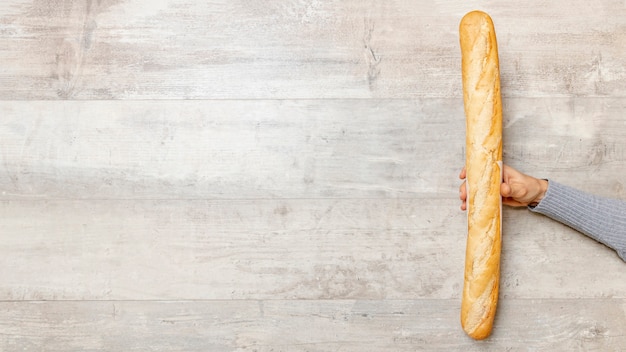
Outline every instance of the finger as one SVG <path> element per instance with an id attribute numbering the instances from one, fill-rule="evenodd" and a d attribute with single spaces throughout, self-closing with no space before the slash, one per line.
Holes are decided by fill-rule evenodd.
<path id="1" fill-rule="evenodd" d="M 526 204 L 520 202 L 513 199 L 514 198 L 507 197 L 506 198 L 502 198 L 502 204 L 508 206 L 515 207 L 519 207 L 526 206 Z"/>
<path id="2" fill-rule="evenodd" d="M 509 184 L 505 183 L 502 183 L 501 186 L 501 196 L 505 198 L 508 198 L 512 196 L 512 190 Z"/>
<path id="3" fill-rule="evenodd" d="M 526 194 L 524 188 L 516 184 L 514 185 L 505 182 L 501 184 L 501 193 L 502 197 L 507 197 L 520 200 L 519 199 L 523 198 Z"/>
<path id="4" fill-rule="evenodd" d="M 503 164 L 503 169 L 502 167 L 503 173 L 503 178 L 505 178 L 511 173 L 513 169 L 509 166 L 507 164 Z"/>
<path id="5" fill-rule="evenodd" d="M 466 169 L 467 168 L 463 167 L 459 175 L 460 180 L 461 179 L 465 179 L 466 177 Z"/>
<path id="6" fill-rule="evenodd" d="M 459 190 L 459 197 L 462 202 L 461 205 L 461 210 L 465 211 L 467 207 L 467 193 L 466 182 L 464 182 L 460 185 Z"/>

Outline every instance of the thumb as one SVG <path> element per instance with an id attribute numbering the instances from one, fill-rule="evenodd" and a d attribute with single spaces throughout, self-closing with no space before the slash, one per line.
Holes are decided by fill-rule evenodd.
<path id="1" fill-rule="evenodd" d="M 512 197 L 513 193 L 513 191 L 510 185 L 506 183 L 502 183 L 501 186 L 501 196 L 507 198 L 508 198 Z"/>
<path id="2" fill-rule="evenodd" d="M 514 195 L 515 191 L 511 185 L 507 183 L 502 183 L 501 186 L 502 204 L 515 207 L 524 206 L 527 204 L 523 203 L 516 199 Z"/>

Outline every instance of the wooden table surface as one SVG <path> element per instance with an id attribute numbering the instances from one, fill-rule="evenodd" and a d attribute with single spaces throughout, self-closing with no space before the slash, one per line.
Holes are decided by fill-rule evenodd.
<path id="1" fill-rule="evenodd" d="M 559 0 L 538 2 L 373 0 L 214 0 L 2 0 L 0 8 L 0 351 L 553 351 L 622 351 L 626 345 L 626 265 L 613 251 L 560 224 L 524 209 L 505 209 L 500 302 L 492 337 L 477 343 L 462 332 L 459 320 L 467 217 L 459 208 L 457 175 L 464 162 L 464 115 L 462 106 L 458 22 L 467 11 L 480 8 L 492 15 L 498 36 L 504 111 L 504 161 L 522 171 L 601 195 L 626 198 L 626 1 Z"/>

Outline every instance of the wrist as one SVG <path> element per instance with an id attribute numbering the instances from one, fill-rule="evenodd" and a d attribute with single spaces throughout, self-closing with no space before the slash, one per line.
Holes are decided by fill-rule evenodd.
<path id="1" fill-rule="evenodd" d="M 537 179 L 538 186 L 538 192 L 535 198 L 531 201 L 529 205 L 533 207 L 538 205 L 545 196 L 546 193 L 548 188 L 548 180 L 544 179 Z"/>

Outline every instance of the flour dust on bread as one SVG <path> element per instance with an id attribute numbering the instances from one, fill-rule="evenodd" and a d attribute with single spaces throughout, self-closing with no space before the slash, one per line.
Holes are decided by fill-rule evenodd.
<path id="1" fill-rule="evenodd" d="M 496 36 L 492 20 L 485 12 L 473 11 L 464 16 L 459 26 L 462 61 L 462 73 L 464 106 L 466 118 L 466 161 L 468 204 L 467 214 L 468 228 L 464 282 L 461 309 L 461 324 L 465 332 L 474 339 L 484 339 L 490 335 L 493 325 L 497 305 L 500 274 L 501 230 L 501 205 L 500 186 L 502 178 L 502 111 L 498 55 Z"/>

